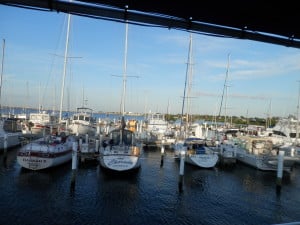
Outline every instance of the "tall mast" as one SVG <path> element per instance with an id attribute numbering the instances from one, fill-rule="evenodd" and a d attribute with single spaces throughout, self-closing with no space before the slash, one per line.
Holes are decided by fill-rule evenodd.
<path id="1" fill-rule="evenodd" d="M 39 99 L 38 97 L 39 101 L 38 108 L 38 113 L 41 113 L 42 109 L 41 100 L 41 83 L 39 83 L 39 93 L 38 91 L 39 95 Z"/>
<path id="2" fill-rule="evenodd" d="M 181 115 L 181 120 L 180 127 L 184 126 L 183 125 L 183 119 L 185 103 L 186 95 L 188 96 L 186 92 L 188 88 L 188 94 L 189 94 L 190 85 L 190 81 L 189 77 L 190 69 L 191 53 L 192 45 L 192 34 L 190 33 L 189 49 L 188 54 L 188 59 L 186 71 L 185 82 L 183 98 L 182 110 Z M 186 124 L 188 121 L 188 119 L 186 119 Z M 187 124 L 185 127 L 186 128 Z M 188 87 L 187 86 L 188 84 Z M 186 129 L 185 130 L 186 132 Z"/>
<path id="3" fill-rule="evenodd" d="M 28 81 L 26 81 L 26 93 L 27 99 L 26 97 L 27 101 L 25 107 L 25 111 L 26 117 L 28 112 L 28 107 L 29 93 L 28 85 Z"/>
<path id="4" fill-rule="evenodd" d="M 229 70 L 230 54 L 229 52 L 228 57 L 228 59 L 226 73 L 224 85 L 223 90 L 221 101 L 219 112 L 219 116 L 218 114 L 219 118 L 221 113 L 222 107 L 224 94 L 225 90 L 227 95 L 227 82 Z M 225 119 L 226 117 L 226 112 L 225 114 Z M 226 108 L 225 109 L 226 111 Z"/>
<path id="5" fill-rule="evenodd" d="M 68 16 L 67 29 L 66 42 L 64 58 L 64 62 L 63 77 L 62 81 L 61 96 L 60 107 L 59 120 L 61 123 L 62 117 L 62 111 L 64 95 L 65 80 L 66 76 L 67 63 L 68 55 L 69 36 L 70 26 L 71 18 L 71 14 L 69 12 Z"/>
<path id="6" fill-rule="evenodd" d="M 0 86 L 0 117 L 2 117 L 2 108 L 1 101 L 2 103 L 1 97 L 2 90 L 2 86 L 3 78 L 2 80 L 3 76 L 4 66 L 4 61 L 5 45 L 5 39 L 3 39 L 3 42 L 2 55 L 1 71 Z"/>
<path id="7" fill-rule="evenodd" d="M 272 99 L 270 99 L 269 106 L 267 113 L 266 124 L 266 129 L 270 127 L 271 123 L 271 109 L 272 105 L 271 102 L 272 104 Z"/>
<path id="8" fill-rule="evenodd" d="M 126 20 L 125 35 L 125 46 L 124 57 L 124 61 L 123 78 L 123 88 L 121 104 L 121 109 L 122 117 L 124 117 L 125 110 L 125 106 L 126 90 L 127 73 L 127 54 L 128 38 L 128 24 Z"/>
<path id="9" fill-rule="evenodd" d="M 224 110 L 225 108 L 224 113 L 224 122 L 226 127 L 227 127 L 226 123 L 227 125 L 227 104 L 228 90 L 228 86 L 226 83 L 225 88 L 225 105 Z"/>
<path id="10" fill-rule="evenodd" d="M 124 143 L 123 142 L 124 128 L 125 130 L 126 125 L 124 116 L 125 112 L 125 105 L 126 91 L 126 87 L 127 69 L 127 54 L 128 36 L 128 24 L 126 20 L 125 27 L 125 45 L 124 58 L 124 62 L 123 79 L 123 87 L 121 103 L 121 112 L 122 116 L 121 121 L 120 138 L 120 144 Z"/>
<path id="11" fill-rule="evenodd" d="M 192 63 L 193 56 L 192 49 L 193 51 L 192 42 L 192 35 L 190 32 L 190 38 L 189 53 L 187 66 L 188 74 L 188 81 L 187 98 L 187 110 L 186 119 L 187 125 L 189 124 L 190 120 L 190 118 L 189 118 L 191 114 L 190 111 L 190 101 L 191 95 L 190 95 L 192 87 L 193 71 L 193 61 Z"/>
<path id="12" fill-rule="evenodd" d="M 299 110 L 300 96 L 300 81 L 298 81 L 299 83 L 298 97 L 297 110 L 297 116 L 296 131 L 296 143 L 298 143 L 299 133 L 298 135 L 299 128 L 298 130 L 299 124 Z"/>

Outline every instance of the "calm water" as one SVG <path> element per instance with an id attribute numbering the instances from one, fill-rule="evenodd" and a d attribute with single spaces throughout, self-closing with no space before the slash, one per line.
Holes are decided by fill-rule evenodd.
<path id="1" fill-rule="evenodd" d="M 70 163 L 48 171 L 26 171 L 19 166 L 16 160 L 17 148 L 8 151 L 7 160 L 3 160 L 3 154 L 0 155 L 0 225 L 42 225 L 46 224 L 57 225 L 66 225 L 70 224 L 83 225 L 109 224 L 113 225 L 158 224 L 215 224 L 240 224 L 253 224 L 258 225 L 300 221 L 300 166 L 297 167 L 289 177 L 284 177 L 281 193 L 277 195 L 275 186 L 276 174 L 268 172 L 263 172 L 238 164 L 233 168 L 219 168 L 208 170 L 185 166 L 183 193 L 178 192 L 178 183 L 179 165 L 172 157 L 171 151 L 167 151 L 162 168 L 160 162 L 160 149 L 146 150 L 141 169 L 135 174 L 127 175 L 123 177 L 108 174 L 101 170 L 97 164 L 82 165 L 78 168 L 74 191 L 70 188 L 72 171 Z"/>

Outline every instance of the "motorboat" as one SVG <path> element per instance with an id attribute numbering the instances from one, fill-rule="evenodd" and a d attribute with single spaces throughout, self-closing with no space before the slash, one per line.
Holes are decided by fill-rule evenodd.
<path id="1" fill-rule="evenodd" d="M 30 113 L 29 115 L 29 119 L 27 122 L 23 123 L 22 132 L 24 136 L 28 136 L 30 137 L 32 136 L 38 138 L 42 137 L 45 135 L 47 135 L 55 133 L 58 131 L 59 123 L 59 119 L 58 115 L 44 111 L 41 111 L 37 113 Z"/>
<path id="2" fill-rule="evenodd" d="M 243 163 L 253 167 L 260 170 L 269 171 L 277 171 L 278 167 L 278 161 L 279 163 L 278 154 L 279 152 L 277 148 L 274 148 L 273 142 L 268 138 L 252 136 L 240 136 L 234 140 L 236 144 L 236 154 L 237 160 Z M 285 154 L 283 158 L 283 171 L 290 172 L 295 164 L 297 160 L 296 158 Z"/>
<path id="3" fill-rule="evenodd" d="M 280 146 L 286 146 L 296 144 L 299 142 L 297 137 L 299 137 L 300 131 L 300 125 L 298 120 L 291 117 L 287 118 L 282 118 L 278 120 L 274 127 L 270 129 L 268 135 L 269 137 L 275 145 Z"/>
<path id="4" fill-rule="evenodd" d="M 68 126 L 68 131 L 69 129 L 70 134 L 73 134 L 77 136 L 84 136 L 87 134 L 90 136 L 94 136 L 96 133 L 96 129 L 95 120 L 93 117 L 93 113 L 92 109 L 85 107 L 78 107 L 76 113 L 74 113 Z"/>
<path id="5" fill-rule="evenodd" d="M 5 148 L 7 149 L 15 147 L 21 145 L 22 141 L 22 136 L 21 125 L 18 120 L 17 120 L 13 118 L 1 118 L 0 121 L 0 151 L 4 150 Z"/>

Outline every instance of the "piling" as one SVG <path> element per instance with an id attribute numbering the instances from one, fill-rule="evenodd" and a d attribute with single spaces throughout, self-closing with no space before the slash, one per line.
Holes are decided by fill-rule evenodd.
<path id="1" fill-rule="evenodd" d="M 103 140 L 103 135 L 101 134 L 99 134 L 99 141 L 101 145 Z"/>
<path id="2" fill-rule="evenodd" d="M 234 157 L 238 156 L 237 155 L 237 145 L 232 146 L 234 147 Z"/>
<path id="3" fill-rule="evenodd" d="M 100 135 L 100 126 L 99 124 L 96 128 L 96 135 Z"/>
<path id="4" fill-rule="evenodd" d="M 87 133 L 85 136 L 85 143 L 89 143 L 89 135 Z"/>
<path id="5" fill-rule="evenodd" d="M 164 166 L 163 165 L 164 157 L 164 140 L 162 140 L 161 149 L 161 162 L 160 167 Z"/>
<path id="6" fill-rule="evenodd" d="M 95 153 L 99 153 L 99 146 L 100 140 L 97 139 L 96 142 L 95 149 Z"/>
<path id="7" fill-rule="evenodd" d="M 224 151 L 223 147 L 224 147 L 222 143 L 219 145 L 219 149 L 221 157 L 223 157 L 223 151 Z"/>
<path id="8" fill-rule="evenodd" d="M 64 129 L 66 133 L 68 130 L 67 128 L 69 127 L 69 119 L 67 119 L 66 122 Z M 69 132 L 68 133 L 69 135 Z"/>
<path id="9" fill-rule="evenodd" d="M 185 151 L 181 151 L 180 156 L 180 163 L 179 178 L 178 186 L 179 188 L 179 192 L 182 192 L 183 190 L 183 182 L 184 172 L 185 156 Z"/>
<path id="10" fill-rule="evenodd" d="M 8 138 L 6 132 L 4 135 L 4 149 L 3 154 L 4 152 L 3 157 L 3 161 L 6 162 L 7 160 L 7 145 L 8 147 L 7 140 Z"/>
<path id="11" fill-rule="evenodd" d="M 295 155 L 295 148 L 291 148 L 291 157 L 294 157 Z"/>
<path id="12" fill-rule="evenodd" d="M 81 148 L 83 141 L 81 137 L 80 136 L 79 143 L 79 150 Z"/>
<path id="13" fill-rule="evenodd" d="M 74 189 L 75 187 L 76 174 L 77 168 L 77 154 L 78 144 L 77 142 L 73 142 L 72 151 L 72 170 L 71 185 L 71 189 Z"/>
<path id="14" fill-rule="evenodd" d="M 79 151 L 79 162 L 81 162 L 81 153 L 83 141 L 81 136 L 79 139 L 79 149 L 78 147 Z"/>
<path id="15" fill-rule="evenodd" d="M 280 193 L 282 184 L 283 169 L 284 155 L 284 151 L 279 151 L 278 157 L 277 174 L 276 185 L 276 189 L 277 193 Z"/>

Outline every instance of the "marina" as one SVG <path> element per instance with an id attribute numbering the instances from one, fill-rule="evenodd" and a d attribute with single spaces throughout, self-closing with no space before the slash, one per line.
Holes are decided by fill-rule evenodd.
<path id="1" fill-rule="evenodd" d="M 82 225 L 159 225 L 164 224 L 203 225 L 227 224 L 250 225 L 300 225 L 300 141 L 300 82 L 297 96 L 291 81 L 295 81 L 299 76 L 297 69 L 299 41 L 299 32 L 291 24 L 296 20 L 295 13 L 285 12 L 285 8 L 275 4 L 271 11 L 265 12 L 266 6 L 253 3 L 234 12 L 225 10 L 229 16 L 206 13 L 212 12 L 215 6 L 201 7 L 208 12 L 204 13 L 192 2 L 179 4 L 157 3 L 127 1 L 120 3 L 108 1 L 37 1 L 27 2 L 22 0 L 10 1 L 0 1 L 3 32 L 0 96 L 0 211 L 0 225 L 33 225 L 37 224 Z M 251 41 L 293 47 L 283 51 L 277 46 L 263 45 Z M 291 20 L 277 22 L 281 11 Z M 227 65 L 225 69 L 224 55 L 228 56 Z M 125 41 L 124 56 L 120 51 L 123 47 Z M 243 38 L 252 42 L 242 42 Z M 62 87 L 58 94 L 57 87 Z"/>
<path id="2" fill-rule="evenodd" d="M 300 215 L 299 207 L 300 201 L 299 189 L 300 185 L 300 169 L 297 165 L 289 176 L 284 176 L 282 182 L 282 189 L 279 194 L 276 190 L 276 173 L 257 170 L 239 163 L 233 167 L 225 168 L 218 166 L 212 169 L 201 169 L 186 165 L 185 169 L 183 191 L 179 193 L 178 186 L 179 163 L 174 160 L 172 151 L 166 148 L 163 166 L 161 164 L 161 152 L 159 148 L 147 149 L 141 159 L 141 167 L 136 173 L 127 175 L 113 174 L 103 171 L 98 163 L 87 163 L 79 164 L 76 174 L 75 186 L 71 189 L 72 169 L 71 163 L 67 163 L 61 166 L 44 171 L 30 171 L 22 169 L 16 159 L 19 148 L 9 150 L 5 159 L 0 154 L 0 170 L 1 200 L 0 204 L 1 214 L 0 225 L 37 224 L 137 224 L 225 224 L 266 225 L 295 222 L 299 221 Z"/>

